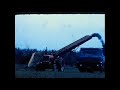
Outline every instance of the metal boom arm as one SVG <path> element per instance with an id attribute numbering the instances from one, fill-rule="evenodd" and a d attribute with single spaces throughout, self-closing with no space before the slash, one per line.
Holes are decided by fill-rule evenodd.
<path id="1" fill-rule="evenodd" d="M 93 38 L 91 37 L 98 37 L 98 38 L 101 42 L 103 46 L 104 49 L 104 43 L 101 37 L 98 33 L 94 33 L 91 35 L 87 35 L 80 39 L 64 47 L 57 51 L 56 56 L 59 56 L 65 53 L 70 51 L 76 47 L 83 44 L 84 43 L 91 39 Z"/>

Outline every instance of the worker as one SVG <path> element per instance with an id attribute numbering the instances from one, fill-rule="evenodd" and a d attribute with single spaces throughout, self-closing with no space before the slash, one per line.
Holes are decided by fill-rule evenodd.
<path id="1" fill-rule="evenodd" d="M 61 71 L 60 59 L 59 55 L 56 59 L 56 64 L 58 71 Z"/>
<path id="2" fill-rule="evenodd" d="M 62 72 L 64 69 L 64 61 L 62 57 L 60 57 L 60 58 L 61 70 Z"/>
<path id="3" fill-rule="evenodd" d="M 54 58 L 51 62 L 53 71 L 56 71 L 56 60 Z"/>
<path id="4" fill-rule="evenodd" d="M 62 71 L 64 71 L 65 63 L 63 57 L 62 60 Z"/>
<path id="5" fill-rule="evenodd" d="M 57 67 L 58 71 L 63 71 L 64 69 L 64 65 L 63 58 L 58 56 L 56 62 Z"/>

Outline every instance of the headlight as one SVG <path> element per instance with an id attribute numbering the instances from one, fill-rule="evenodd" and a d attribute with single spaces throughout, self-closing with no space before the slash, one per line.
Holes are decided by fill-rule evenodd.
<path id="1" fill-rule="evenodd" d="M 99 64 L 96 65 L 99 66 Z"/>
<path id="2" fill-rule="evenodd" d="M 79 65 L 82 66 L 82 64 Z"/>
<path id="3" fill-rule="evenodd" d="M 99 62 L 102 63 L 104 62 Z"/>

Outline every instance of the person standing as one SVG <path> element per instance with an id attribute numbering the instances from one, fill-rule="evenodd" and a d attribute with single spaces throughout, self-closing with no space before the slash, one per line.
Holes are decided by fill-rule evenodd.
<path id="1" fill-rule="evenodd" d="M 63 71 L 64 69 L 64 65 L 63 58 L 62 57 L 58 57 L 57 60 L 57 65 L 58 71 Z"/>
<path id="2" fill-rule="evenodd" d="M 56 71 L 56 61 L 54 57 L 51 62 L 53 71 Z"/>
<path id="3" fill-rule="evenodd" d="M 61 69 L 62 73 L 64 70 L 64 61 L 62 57 L 60 57 L 60 61 Z"/>

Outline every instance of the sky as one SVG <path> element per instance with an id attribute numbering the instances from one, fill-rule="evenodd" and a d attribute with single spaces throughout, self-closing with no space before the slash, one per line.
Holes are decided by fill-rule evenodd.
<path id="1" fill-rule="evenodd" d="M 19 15 L 15 15 L 15 47 L 18 48 L 24 49 L 27 48 L 41 50 L 45 50 L 46 46 L 48 50 L 58 50 L 71 43 L 85 36 L 86 35 L 90 35 L 93 33 L 98 33 L 102 36 L 104 43 L 105 41 L 105 14 L 23 14 Z M 102 48 L 102 45 L 99 40 L 95 37 L 81 45 L 76 49 L 78 50 L 83 47 L 86 48 L 93 47 L 98 48 Z"/>

